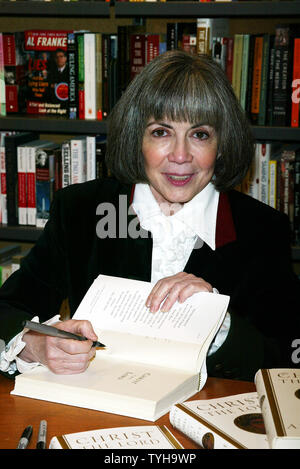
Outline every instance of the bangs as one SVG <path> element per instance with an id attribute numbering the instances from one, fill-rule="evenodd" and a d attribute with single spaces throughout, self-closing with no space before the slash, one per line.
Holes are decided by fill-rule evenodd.
<path id="1" fill-rule="evenodd" d="M 199 73 L 195 74 L 190 71 L 185 69 L 176 74 L 175 81 L 173 73 L 170 77 L 166 74 L 158 86 L 155 82 L 151 85 L 144 96 L 144 115 L 146 122 L 151 118 L 158 120 L 166 118 L 175 122 L 189 122 L 193 124 L 211 125 L 216 131 L 220 130 L 222 110 L 222 104 L 213 87 L 209 85 L 208 80 L 202 77 Z"/>

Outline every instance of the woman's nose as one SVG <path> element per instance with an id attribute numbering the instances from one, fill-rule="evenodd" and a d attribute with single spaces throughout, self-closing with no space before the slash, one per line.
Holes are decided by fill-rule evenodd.
<path id="1" fill-rule="evenodd" d="M 169 161 L 175 162 L 178 164 L 189 162 L 192 160 L 192 156 L 190 150 L 189 145 L 185 138 L 176 138 L 173 143 L 171 150 L 168 157 Z"/>

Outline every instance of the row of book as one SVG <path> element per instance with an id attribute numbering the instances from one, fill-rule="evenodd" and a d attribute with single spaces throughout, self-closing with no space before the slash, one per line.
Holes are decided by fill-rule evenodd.
<path id="1" fill-rule="evenodd" d="M 101 135 L 93 136 L 80 136 L 68 139 L 61 144 L 48 140 L 41 140 L 38 134 L 31 132 L 22 132 L 18 133 L 0 132 L 0 168 L 1 173 L 0 184 L 1 188 L 0 199 L 0 218 L 2 223 L 10 225 L 28 225 L 43 228 L 48 219 L 50 207 L 55 191 L 69 185 L 108 176 L 104 159 L 106 146 L 105 136 Z"/>
<path id="2" fill-rule="evenodd" d="M 300 246 L 300 143 L 295 143 L 285 144 L 281 142 L 257 142 L 255 146 L 255 156 L 247 175 L 242 183 L 237 189 L 284 213 L 289 217 L 292 237 L 291 243 L 296 246 Z"/>
<path id="3" fill-rule="evenodd" d="M 145 26 L 131 25 L 118 27 L 117 33 L 107 33 L 37 30 L 9 33 L 0 33 L 0 116 L 11 113 L 26 114 L 50 115 L 72 118 L 101 120 L 106 117 L 129 83 L 152 59 L 166 50 L 183 49 L 195 54 L 210 54 L 223 67 L 241 104 L 253 124 L 260 125 L 299 127 L 300 75 L 300 25 L 277 25 L 273 34 L 237 34 L 229 36 L 229 19 L 217 18 L 200 18 L 190 23 L 177 22 L 167 23 L 165 34 L 151 34 L 146 32 Z"/>

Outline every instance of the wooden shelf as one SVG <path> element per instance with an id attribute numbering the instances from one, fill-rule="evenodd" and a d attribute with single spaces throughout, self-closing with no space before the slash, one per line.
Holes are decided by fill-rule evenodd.
<path id="1" fill-rule="evenodd" d="M 45 16 L 54 17 L 58 16 L 63 17 L 95 17 L 99 16 L 110 17 L 110 6 L 109 2 L 101 1 L 80 1 L 76 2 L 64 1 L 59 1 L 47 2 L 44 0 L 36 1 L 19 0 L 15 1 L 0 1 L 0 16 L 26 16 L 30 17 L 37 16 Z"/>
<path id="2" fill-rule="evenodd" d="M 300 3 L 296 1 L 257 1 L 205 2 L 179 2 L 168 1 L 164 2 L 157 2 L 154 4 L 151 2 L 115 2 L 115 17 L 122 17 L 143 16 L 152 17 L 222 17 L 286 17 L 295 15 L 299 16 L 300 10 Z"/>

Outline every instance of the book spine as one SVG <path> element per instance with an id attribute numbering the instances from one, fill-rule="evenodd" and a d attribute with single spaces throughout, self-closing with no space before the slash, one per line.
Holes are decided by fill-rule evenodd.
<path id="1" fill-rule="evenodd" d="M 84 119 L 96 119 L 96 48 L 95 33 L 84 33 L 84 75 L 85 79 L 84 81 L 85 89 L 84 87 L 85 95 L 85 108 Z"/>
<path id="2" fill-rule="evenodd" d="M 27 217 L 28 225 L 36 226 L 36 160 L 35 153 L 36 151 L 34 147 L 29 146 L 28 150 L 27 163 L 27 169 L 26 173 L 27 179 Z"/>
<path id="3" fill-rule="evenodd" d="M 272 122 L 274 126 L 283 126 L 287 125 L 287 114 L 291 98 L 288 83 L 288 73 L 290 56 L 289 33 L 289 28 L 278 27 L 276 30 L 275 39 L 275 48 L 274 71 L 273 98 Z M 290 117 L 289 113 L 288 117 Z"/>
<path id="4" fill-rule="evenodd" d="M 177 49 L 178 43 L 178 34 L 177 23 L 173 22 L 171 23 L 167 23 L 166 42 L 167 51 L 168 50 L 173 50 Z"/>
<path id="5" fill-rule="evenodd" d="M 84 34 L 76 34 L 77 44 L 77 49 L 78 71 L 78 115 L 79 119 L 84 119 L 85 115 L 85 91 L 84 60 Z"/>
<path id="6" fill-rule="evenodd" d="M 243 36 L 242 61 L 241 81 L 240 96 L 240 102 L 241 106 L 245 111 L 246 107 L 247 85 L 248 75 L 249 55 L 250 35 L 248 34 L 244 34 Z"/>
<path id="7" fill-rule="evenodd" d="M 272 208 L 276 209 L 277 207 L 277 161 L 275 160 L 270 160 L 269 162 L 268 183 L 268 203 Z"/>
<path id="8" fill-rule="evenodd" d="M 293 224 L 294 222 L 294 170 L 295 156 L 295 152 L 284 151 L 281 157 L 281 183 L 282 187 L 281 210 L 289 217 L 291 229 L 292 233 L 294 230 Z"/>
<path id="9" fill-rule="evenodd" d="M 225 435 L 223 436 L 221 431 L 214 429 L 211 425 L 207 426 L 206 422 L 181 404 L 178 404 L 171 407 L 169 416 L 170 422 L 174 428 L 180 431 L 203 448 L 208 449 L 237 449 L 238 446 L 233 445 L 230 441 L 227 440 Z"/>
<path id="10" fill-rule="evenodd" d="M 27 158 L 28 150 L 25 146 L 19 146 L 17 149 L 17 156 L 18 178 L 18 223 L 21 225 L 27 225 L 27 191 L 26 176 L 27 166 L 26 162 Z"/>
<path id="11" fill-rule="evenodd" d="M 5 138 L 5 156 L 6 178 L 7 204 L 7 221 L 8 225 L 18 225 L 18 213 L 17 209 L 18 205 L 17 178 L 17 148 L 13 139 Z"/>
<path id="12" fill-rule="evenodd" d="M 86 143 L 84 139 L 72 139 L 71 142 L 71 184 L 82 183 L 80 182 L 85 182 L 86 178 Z"/>
<path id="13" fill-rule="evenodd" d="M 272 126 L 272 118 L 273 98 L 272 100 L 273 94 L 274 72 L 275 49 L 274 46 L 274 35 L 271 35 L 270 40 L 270 44 L 269 65 L 268 87 L 267 96 L 267 105 L 266 124 L 270 126 Z"/>
<path id="14" fill-rule="evenodd" d="M 268 196 L 268 187 L 269 165 L 271 147 L 271 143 L 257 143 L 257 147 L 259 162 L 259 179 L 260 183 L 259 188 L 259 200 L 267 205 L 269 203 Z"/>
<path id="15" fill-rule="evenodd" d="M 249 184 L 248 191 L 249 189 L 248 195 L 258 200 L 259 200 L 260 187 L 259 170 L 259 148 L 257 142 L 255 145 L 255 154 L 250 167 Z"/>
<path id="16" fill-rule="evenodd" d="M 45 150 L 46 163 L 42 166 L 40 166 L 38 161 L 38 157 L 36 155 L 36 203 L 37 207 L 36 220 L 36 227 L 43 228 L 49 219 L 50 211 L 50 206 L 53 198 L 54 186 L 54 159 L 53 150 Z"/>
<path id="17" fill-rule="evenodd" d="M 255 378 L 255 382 L 257 393 L 258 393 L 261 410 L 263 416 L 266 433 L 269 443 L 270 447 L 272 448 L 274 437 L 283 435 L 283 430 L 280 421 L 280 416 L 278 415 L 276 405 L 273 405 L 275 398 L 272 389 L 272 385 L 268 370 L 262 369 L 256 373 Z"/>
<path id="18" fill-rule="evenodd" d="M 300 108 L 299 104 L 300 98 L 300 38 L 294 38 L 294 43 L 293 69 L 292 93 L 291 116 L 291 127 L 299 127 L 299 116 Z"/>
<path id="19" fill-rule="evenodd" d="M 78 115 L 78 75 L 76 53 L 76 42 L 75 33 L 68 33 L 68 48 L 67 55 L 68 53 L 69 75 L 69 97 L 68 95 L 69 101 L 68 105 L 69 107 L 69 119 L 76 119 Z"/>
<path id="20" fill-rule="evenodd" d="M 116 103 L 117 99 L 117 43 L 118 45 L 117 35 L 113 34 L 110 34 L 110 49 L 109 60 L 108 79 L 108 83 L 109 105 L 109 110 L 111 110 Z"/>
<path id="21" fill-rule="evenodd" d="M 87 157 L 87 174 L 86 179 L 87 181 L 96 179 L 96 137 L 94 136 L 88 136 L 86 137 Z"/>
<path id="22" fill-rule="evenodd" d="M 62 148 L 60 147 L 54 151 L 54 165 L 55 169 L 54 172 L 55 174 L 54 191 L 56 191 L 62 188 Z"/>
<path id="23" fill-rule="evenodd" d="M 228 40 L 227 49 L 226 68 L 226 74 L 228 79 L 230 83 L 232 83 L 233 65 L 233 55 L 234 43 L 234 39 L 233 37 L 229 37 Z"/>
<path id="24" fill-rule="evenodd" d="M 197 21 L 197 54 L 200 55 L 204 54 L 207 55 L 211 55 L 211 50 L 210 46 L 211 38 L 211 29 L 212 21 L 210 18 L 204 19 L 206 18 L 198 18 Z"/>
<path id="25" fill-rule="evenodd" d="M 159 35 L 157 34 L 148 34 L 146 37 L 147 50 L 146 57 L 146 63 L 148 63 L 153 59 L 159 55 Z"/>
<path id="26" fill-rule="evenodd" d="M 6 116 L 6 104 L 5 85 L 4 64 L 4 48 L 3 39 L 3 35 L 0 31 L 0 116 Z"/>
<path id="27" fill-rule="evenodd" d="M 96 50 L 96 118 L 97 120 L 101 120 L 103 119 L 103 115 L 102 94 L 102 78 L 103 74 L 102 67 L 102 37 L 101 33 L 96 33 L 95 37 L 96 41 L 96 46 L 95 44 Z"/>
<path id="28" fill-rule="evenodd" d="M 232 86 L 236 96 L 238 100 L 240 100 L 241 82 L 242 65 L 243 43 L 243 35 L 241 34 L 235 34 L 234 39 L 233 63 L 233 67 Z"/>
<path id="29" fill-rule="evenodd" d="M 4 139 L 3 137 L 3 142 L 1 137 L 0 154 L 0 178 L 1 176 L 0 182 L 1 192 L 0 199 L 0 203 L 1 221 L 3 224 L 7 224 L 7 206 L 6 185 L 6 175 L 5 154 L 5 149 Z"/>
<path id="30" fill-rule="evenodd" d="M 14 33 L 3 33 L 3 43 L 4 59 L 5 81 L 6 107 L 6 113 L 14 113 L 18 112 L 18 89 L 16 81 L 16 48 L 15 37 Z"/>
<path id="31" fill-rule="evenodd" d="M 267 101 L 267 89 L 268 83 L 267 83 L 269 71 L 269 58 L 270 40 L 270 36 L 266 33 L 263 38 L 262 62 L 261 78 L 260 95 L 259 108 L 258 121 L 258 125 L 265 125 L 266 121 Z"/>
<path id="32" fill-rule="evenodd" d="M 295 245 L 299 246 L 300 244 L 300 155 L 299 150 L 296 155 L 295 163 L 294 182 L 294 240 L 293 240 Z"/>
<path id="33" fill-rule="evenodd" d="M 253 67 L 252 89 L 251 106 L 251 119 L 254 124 L 257 123 L 260 107 L 261 78 L 262 72 L 262 67 L 263 45 L 263 36 L 258 36 L 255 40 L 254 58 Z"/>
<path id="34" fill-rule="evenodd" d="M 69 186 L 71 183 L 71 145 L 69 141 L 65 141 L 67 142 L 63 142 L 61 149 L 62 153 L 62 186 L 63 188 Z"/>
<path id="35" fill-rule="evenodd" d="M 103 112 L 103 116 L 105 119 L 108 115 L 109 111 L 109 99 L 108 82 L 109 64 L 110 46 L 110 42 L 109 35 L 107 34 L 103 34 L 102 37 L 102 77 L 103 87 L 102 94 Z"/>
<path id="36" fill-rule="evenodd" d="M 140 73 L 146 64 L 146 34 L 132 34 L 130 38 L 130 72 L 131 80 Z"/>

